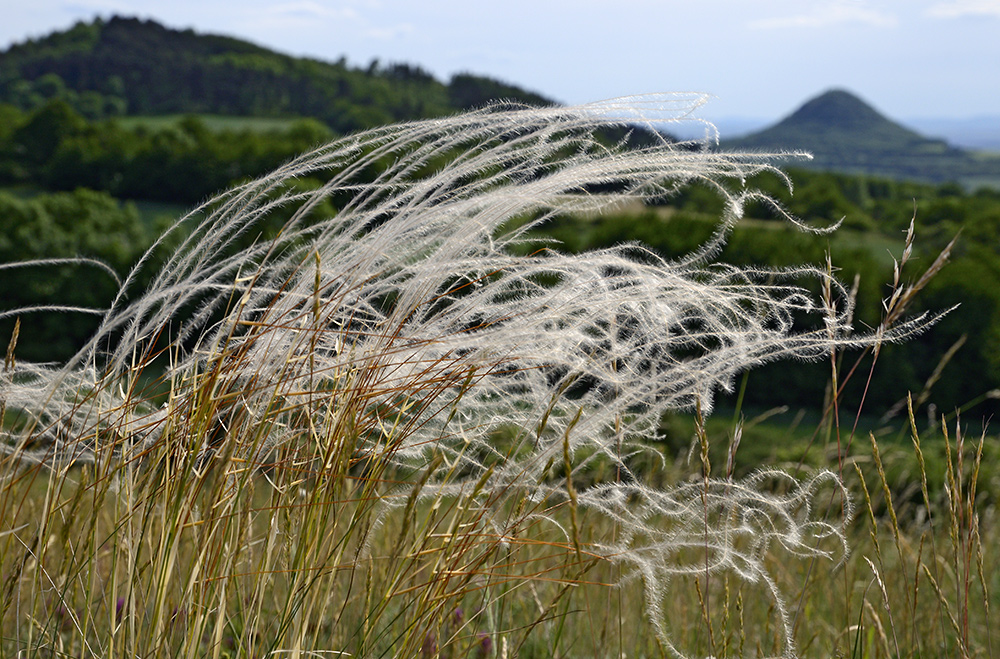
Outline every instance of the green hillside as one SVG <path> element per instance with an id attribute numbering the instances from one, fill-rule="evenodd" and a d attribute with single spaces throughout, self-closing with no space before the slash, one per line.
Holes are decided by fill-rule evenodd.
<path id="1" fill-rule="evenodd" d="M 725 148 L 776 151 L 803 150 L 811 152 L 815 158 L 805 166 L 820 169 L 935 182 L 953 181 L 1000 184 L 1000 157 L 969 153 L 939 140 L 927 138 L 890 120 L 853 94 L 842 90 L 831 90 L 807 102 L 792 114 L 775 125 L 746 137 L 725 142 Z"/>
<path id="2" fill-rule="evenodd" d="M 446 85 L 418 67 L 404 64 L 379 65 L 377 60 L 364 69 L 349 67 L 344 59 L 332 63 L 283 55 L 239 39 L 170 29 L 150 20 L 117 17 L 78 24 L 68 30 L 12 46 L 0 54 L 0 103 L 9 103 L 23 110 L 32 110 L 55 98 L 68 102 L 77 112 L 92 119 L 110 116 L 192 113 L 266 117 L 315 117 L 341 133 L 396 121 L 437 116 L 503 99 L 542 105 L 553 104 L 550 99 L 501 82 L 469 74 L 455 75 Z"/>

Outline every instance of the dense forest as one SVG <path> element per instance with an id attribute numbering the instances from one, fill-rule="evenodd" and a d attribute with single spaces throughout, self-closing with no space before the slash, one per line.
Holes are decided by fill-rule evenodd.
<path id="1" fill-rule="evenodd" d="M 0 55 L 0 262 L 80 256 L 97 259 L 123 277 L 158 236 L 163 225 L 227 187 L 274 169 L 299 153 L 346 132 L 390 121 L 450 113 L 501 98 L 547 104 L 544 98 L 486 78 L 461 74 L 445 84 L 410 65 L 370 66 L 367 70 L 283 56 L 238 40 L 170 30 L 151 22 L 113 17 L 13 47 Z M 928 311 L 957 307 L 933 329 L 912 342 L 884 350 L 867 396 L 872 409 L 888 409 L 909 391 L 923 392 L 934 378 L 925 400 L 946 411 L 967 405 L 990 414 L 1000 378 L 1000 192 L 948 183 L 916 183 L 869 175 L 791 169 L 794 196 L 779 179 L 765 177 L 748 182 L 779 199 L 792 214 L 823 227 L 843 219 L 843 227 L 831 236 L 811 235 L 790 227 L 765 205 L 748 208 L 749 219 L 734 230 L 720 258 L 733 263 L 782 267 L 805 262 L 822 266 L 829 251 L 843 281 L 858 279 L 857 329 L 876 327 L 910 219 L 916 217 L 915 254 L 903 276 L 913 278 L 957 235 L 951 263 L 934 280 L 918 303 Z M 691 250 L 712 234 L 722 208 L 716 192 L 696 186 L 662 201 L 662 206 L 627 210 L 614 217 L 564 216 L 548 224 L 539 237 L 558 239 L 557 249 L 578 250 L 640 240 L 670 259 Z M 105 270 L 85 263 L 5 270 L 0 282 L 0 294 L 7 308 L 44 304 L 99 308 L 110 303 L 118 284 Z M 16 354 L 28 360 L 57 361 L 70 355 L 93 330 L 93 315 L 40 313 L 24 315 Z M 822 400 L 827 364 L 784 365 L 753 372 L 748 401 L 762 406 L 778 402 L 813 406 Z M 15 319 L 0 319 L 0 343 L 6 345 Z M 278 120 L 261 126 L 237 119 L 264 116 Z M 859 400 L 862 391 L 850 390 L 847 400 Z M 156 255 L 146 266 L 155 270 Z M 780 390 L 780 401 L 768 397 Z"/>
<path id="2" fill-rule="evenodd" d="M 446 85 L 419 67 L 400 63 L 381 65 L 376 59 L 365 68 L 350 67 L 344 59 L 333 63 L 283 55 L 238 39 L 169 29 L 153 21 L 115 17 L 76 25 L 70 30 L 13 46 L 0 55 L 0 101 L 30 111 L 53 99 L 61 99 L 83 116 L 93 119 L 126 115 L 157 115 L 181 113 L 210 113 L 241 116 L 313 117 L 340 134 L 397 121 L 438 116 L 481 106 L 498 98 L 546 106 L 553 101 L 534 93 L 488 78 L 467 74 L 454 75 Z"/>

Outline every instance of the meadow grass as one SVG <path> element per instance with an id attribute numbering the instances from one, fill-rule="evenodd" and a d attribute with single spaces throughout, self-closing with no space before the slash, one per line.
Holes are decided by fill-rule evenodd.
<path id="1" fill-rule="evenodd" d="M 187 467 L 148 475 L 127 492 L 109 486 L 114 474 L 99 475 L 92 467 L 78 467 L 50 476 L 27 471 L 5 488 L 3 550 L 5 583 L 4 654 L 44 656 L 140 655 L 175 656 L 280 656 L 298 649 L 310 657 L 330 648 L 356 656 L 499 656 L 504 647 L 509 656 L 666 656 L 667 652 L 652 629 L 643 579 L 625 578 L 614 562 L 591 550 L 623 529 L 598 518 L 594 524 L 565 502 L 544 502 L 518 511 L 509 506 L 489 514 L 520 522 L 501 538 L 489 526 L 475 494 L 415 502 L 422 477 L 382 476 L 384 489 L 399 481 L 414 483 L 394 493 L 405 500 L 388 514 L 377 515 L 371 478 L 345 474 L 307 478 L 280 468 L 256 474 L 231 491 L 217 472 L 192 477 Z M 843 530 L 851 552 L 839 566 L 798 557 L 781 547 L 768 547 L 763 562 L 794 607 L 793 624 L 798 656 L 993 656 L 990 620 L 997 606 L 995 507 L 973 504 L 978 438 L 964 443 L 961 460 L 952 439 L 947 473 L 933 475 L 955 484 L 914 493 L 909 471 L 883 482 L 872 448 L 861 441 L 844 480 L 862 510 Z M 701 568 L 673 580 L 670 600 L 661 611 L 675 646 L 689 656 L 779 656 L 787 644 L 769 590 L 732 572 L 704 572 L 705 552 L 693 547 L 671 557 Z M 690 479 L 692 467 L 683 453 L 665 467 L 650 470 L 649 481 Z M 824 512 L 841 520 L 839 495 Z M 579 534 L 569 537 L 555 525 L 572 528 Z M 962 482 L 962 497 L 948 497 Z"/>
<path id="2" fill-rule="evenodd" d="M 658 96 L 566 109 L 491 108 L 446 119 L 387 127 L 338 140 L 206 204 L 178 222 L 163 239 L 178 245 L 144 290 L 134 290 L 139 271 L 128 276 L 93 340 L 65 365 L 22 364 L 12 338 L 3 369 L 3 469 L 0 484 L 0 654 L 14 656 L 387 656 L 400 657 L 701 656 L 990 656 L 990 527 L 977 495 L 980 460 L 962 433 L 950 437 L 942 488 L 900 489 L 889 455 L 840 429 L 831 463 L 807 471 L 741 464 L 741 425 L 720 438 L 706 423 L 717 390 L 730 388 L 736 375 L 760 363 L 787 358 L 832 360 L 851 347 L 873 351 L 924 329 L 934 318 L 903 319 L 903 311 L 947 255 L 909 285 L 903 275 L 914 236 L 908 235 L 881 327 L 866 335 L 851 331 L 851 294 L 824 269 L 743 270 L 710 262 L 748 201 L 762 198 L 740 182 L 773 166 L 760 156 L 715 153 L 699 146 L 606 144 L 593 131 L 607 124 L 683 118 L 696 99 Z M 668 262 L 636 245 L 566 256 L 548 244 L 525 250 L 531 228 L 560 213 L 595 211 L 669 194 L 691 180 L 713 184 L 728 206 L 713 240 L 688 257 Z M 665 414 L 694 413 L 691 450 L 672 455 L 659 440 Z M 921 482 L 930 482 L 927 443 L 912 425 Z M 290 218 L 275 237 L 260 238 L 261 228 L 276 211 Z M 819 300 L 793 282 L 804 275 L 822 283 Z M 833 391 L 860 372 L 833 370 Z M 322 179 L 319 189 L 291 185 L 302 176 Z M 334 216 L 310 212 L 328 200 L 337 207 Z M 840 415 L 833 395 L 825 427 Z"/>
<path id="3" fill-rule="evenodd" d="M 132 130 L 142 128 L 149 130 L 163 130 L 169 128 L 177 128 L 184 119 L 190 117 L 196 117 L 210 130 L 217 132 L 229 131 L 234 132 L 256 132 L 260 133 L 275 132 L 286 130 L 296 122 L 297 118 L 277 118 L 232 116 L 199 113 L 192 114 L 138 116 L 119 117 L 114 120 L 123 127 Z"/>

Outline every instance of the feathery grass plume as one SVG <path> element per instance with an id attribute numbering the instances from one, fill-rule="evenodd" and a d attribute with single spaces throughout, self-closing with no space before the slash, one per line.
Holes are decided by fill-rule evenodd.
<path id="1" fill-rule="evenodd" d="M 848 294 L 821 269 L 757 270 L 710 263 L 748 201 L 762 196 L 744 185 L 746 178 L 775 168 L 765 155 L 730 154 L 666 140 L 640 147 L 600 140 L 597 131 L 606 126 L 667 121 L 684 116 L 701 97 L 653 95 L 569 108 L 494 107 L 443 119 L 388 126 L 347 137 L 305 154 L 264 177 L 224 193 L 180 220 L 170 231 L 184 237 L 144 291 L 136 290 L 140 265 L 125 282 L 90 344 L 61 368 L 21 363 L 4 372 L 0 395 L 18 422 L 4 431 L 2 450 L 14 461 L 56 468 L 72 463 L 146 465 L 152 455 L 190 461 L 199 473 L 218 463 L 234 484 L 254 465 L 282 465 L 315 482 L 332 470 L 362 469 L 380 512 L 448 497 L 473 497 L 488 513 L 475 520 L 500 545 L 545 501 L 567 500 L 621 526 L 618 541 L 590 545 L 588 553 L 627 566 L 644 580 L 653 625 L 672 652 L 668 626 L 656 616 L 672 575 L 724 570 L 765 586 L 778 612 L 785 657 L 795 652 L 779 589 L 762 561 L 763 550 L 777 542 L 794 555 L 826 555 L 813 542 L 840 532 L 808 514 L 817 487 L 836 478 L 825 473 L 776 495 L 758 486 L 780 478 L 768 470 L 743 482 L 710 480 L 666 490 L 649 489 L 630 468 L 630 456 L 648 451 L 665 411 L 711 407 L 714 395 L 745 370 L 776 359 L 817 359 L 842 348 L 903 339 L 930 321 L 922 316 L 862 337 L 851 332 Z M 635 244 L 571 256 L 531 242 L 530 229 L 561 213 L 600 211 L 633 201 L 662 198 L 695 181 L 712 185 L 727 204 L 714 239 L 687 258 L 668 261 Z M 619 480 L 585 488 L 567 482 L 602 460 L 618 466 Z M 825 305 L 793 282 L 815 276 L 839 295 L 841 308 Z M 422 475 L 403 485 L 378 480 L 389 468 Z M 289 216 L 273 239 L 255 240 L 273 216 Z M 677 556 L 699 547 L 711 557 L 686 566 Z M 155 375 L 169 392 L 164 403 L 147 385 Z M 798 330 L 800 317 L 812 315 L 817 329 Z M 316 212 L 327 201 L 337 212 Z"/>

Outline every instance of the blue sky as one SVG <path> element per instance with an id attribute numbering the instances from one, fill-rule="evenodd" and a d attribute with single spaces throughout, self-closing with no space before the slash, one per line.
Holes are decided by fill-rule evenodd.
<path id="1" fill-rule="evenodd" d="M 237 36 L 286 53 L 333 60 L 345 55 L 350 63 L 363 66 L 373 59 L 418 64 L 443 79 L 458 71 L 471 71 L 515 83 L 569 104 L 646 92 L 700 91 L 716 97 L 700 114 L 708 118 L 735 117 L 781 118 L 809 97 L 834 87 L 851 89 L 892 118 L 1000 116 L 1000 0 L 558 0 L 418 0 L 226 0 L 4 0 L 4 19 L 0 24 L 0 48 L 99 16 L 117 14 L 153 18 L 169 26 Z"/>

